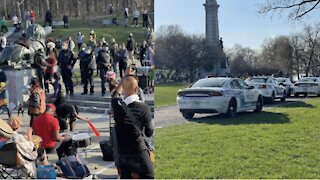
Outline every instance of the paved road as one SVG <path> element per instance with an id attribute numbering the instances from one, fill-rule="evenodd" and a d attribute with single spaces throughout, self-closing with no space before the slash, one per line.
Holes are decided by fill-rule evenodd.
<path id="1" fill-rule="evenodd" d="M 190 122 L 183 118 L 177 106 L 177 105 L 173 106 L 169 106 L 157 108 L 155 110 L 155 124 L 156 128 L 162 128 L 186 123 Z M 287 98 L 285 102 L 278 101 L 278 100 L 273 104 L 265 104 L 264 109 L 272 108 L 280 106 L 283 106 L 298 102 L 304 101 L 314 97 L 310 97 L 306 98 L 301 97 L 299 98 Z M 200 118 L 208 116 L 208 114 L 195 114 L 194 118 Z"/>

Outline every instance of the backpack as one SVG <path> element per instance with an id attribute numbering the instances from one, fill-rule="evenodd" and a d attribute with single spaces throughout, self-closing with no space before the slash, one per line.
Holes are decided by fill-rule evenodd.
<path id="1" fill-rule="evenodd" d="M 28 104 L 29 108 L 40 108 L 41 100 L 40 96 L 38 92 L 33 92 L 35 93 L 32 93 L 28 101 Z"/>

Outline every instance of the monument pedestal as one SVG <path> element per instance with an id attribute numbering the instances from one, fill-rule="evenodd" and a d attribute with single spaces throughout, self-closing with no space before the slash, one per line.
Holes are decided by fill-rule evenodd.
<path id="1" fill-rule="evenodd" d="M 30 81 L 34 74 L 34 69 L 12 69 L 8 70 L 3 70 L 5 73 L 7 77 L 7 90 L 9 97 L 9 102 L 12 103 L 16 104 L 18 107 L 19 103 L 22 103 L 27 102 L 28 98 L 28 88 Z"/>

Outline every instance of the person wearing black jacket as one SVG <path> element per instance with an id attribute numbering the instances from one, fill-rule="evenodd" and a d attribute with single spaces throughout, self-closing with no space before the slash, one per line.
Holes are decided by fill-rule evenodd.
<path id="1" fill-rule="evenodd" d="M 52 14 L 50 10 L 48 9 L 45 15 L 45 19 L 44 28 L 47 24 L 48 22 L 49 26 L 52 26 Z"/>
<path id="2" fill-rule="evenodd" d="M 148 11 L 146 10 L 145 10 L 142 16 L 143 22 L 143 28 L 148 28 L 148 17 L 149 19 L 148 15 Z"/>
<path id="3" fill-rule="evenodd" d="M 133 65 L 134 67 L 135 63 L 134 55 L 135 45 L 135 41 L 133 37 L 133 35 L 134 34 L 130 33 L 127 41 L 126 48 L 128 52 L 128 55 L 129 65 Z"/>
<path id="4" fill-rule="evenodd" d="M 154 179 L 154 168 L 149 156 L 148 147 L 144 139 L 142 131 L 144 130 L 145 136 L 150 137 L 153 135 L 154 128 L 152 122 L 150 109 L 146 104 L 139 101 L 138 90 L 138 83 L 136 79 L 133 75 L 127 75 L 122 80 L 115 91 L 112 95 L 112 100 L 111 102 L 114 113 L 115 127 L 117 139 L 117 146 L 119 157 L 117 166 L 120 168 L 120 178 L 128 179 L 133 178 L 132 174 L 138 175 L 138 178 L 145 179 Z M 121 96 L 123 89 L 125 94 L 125 99 L 122 99 Z"/>
<path id="5" fill-rule="evenodd" d="M 99 52 L 97 58 L 97 64 L 100 70 L 101 88 L 102 96 L 105 96 L 106 90 L 105 84 L 106 82 L 106 73 L 111 70 L 112 64 L 110 54 L 109 52 L 107 43 L 103 43 L 102 48 Z"/>
<path id="6" fill-rule="evenodd" d="M 58 59 L 58 65 L 61 71 L 61 75 L 66 89 L 66 94 L 70 94 L 72 96 L 74 95 L 74 91 L 72 77 L 72 71 L 73 67 L 76 62 L 76 59 L 72 51 L 68 49 L 68 43 L 64 41 L 62 49 L 63 48 L 59 54 Z"/>
<path id="7" fill-rule="evenodd" d="M 90 95 L 93 95 L 94 93 L 94 88 L 93 75 L 95 68 L 94 66 L 96 65 L 94 53 L 89 45 L 85 50 L 85 53 L 83 57 L 80 62 L 80 67 L 84 69 L 81 70 L 83 74 L 83 92 L 81 95 L 89 94 L 88 93 L 88 84 L 90 84 Z"/>

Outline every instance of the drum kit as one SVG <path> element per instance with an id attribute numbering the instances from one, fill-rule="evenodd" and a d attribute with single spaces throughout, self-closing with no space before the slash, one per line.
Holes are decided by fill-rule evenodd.
<path id="1" fill-rule="evenodd" d="M 70 140 L 72 143 L 72 147 L 76 149 L 78 153 L 79 152 L 84 152 L 86 157 L 87 157 L 87 148 L 90 144 L 91 146 L 91 135 L 88 133 L 79 133 L 68 132 L 64 133 L 60 133 L 64 136 L 68 136 L 71 137 Z"/>

